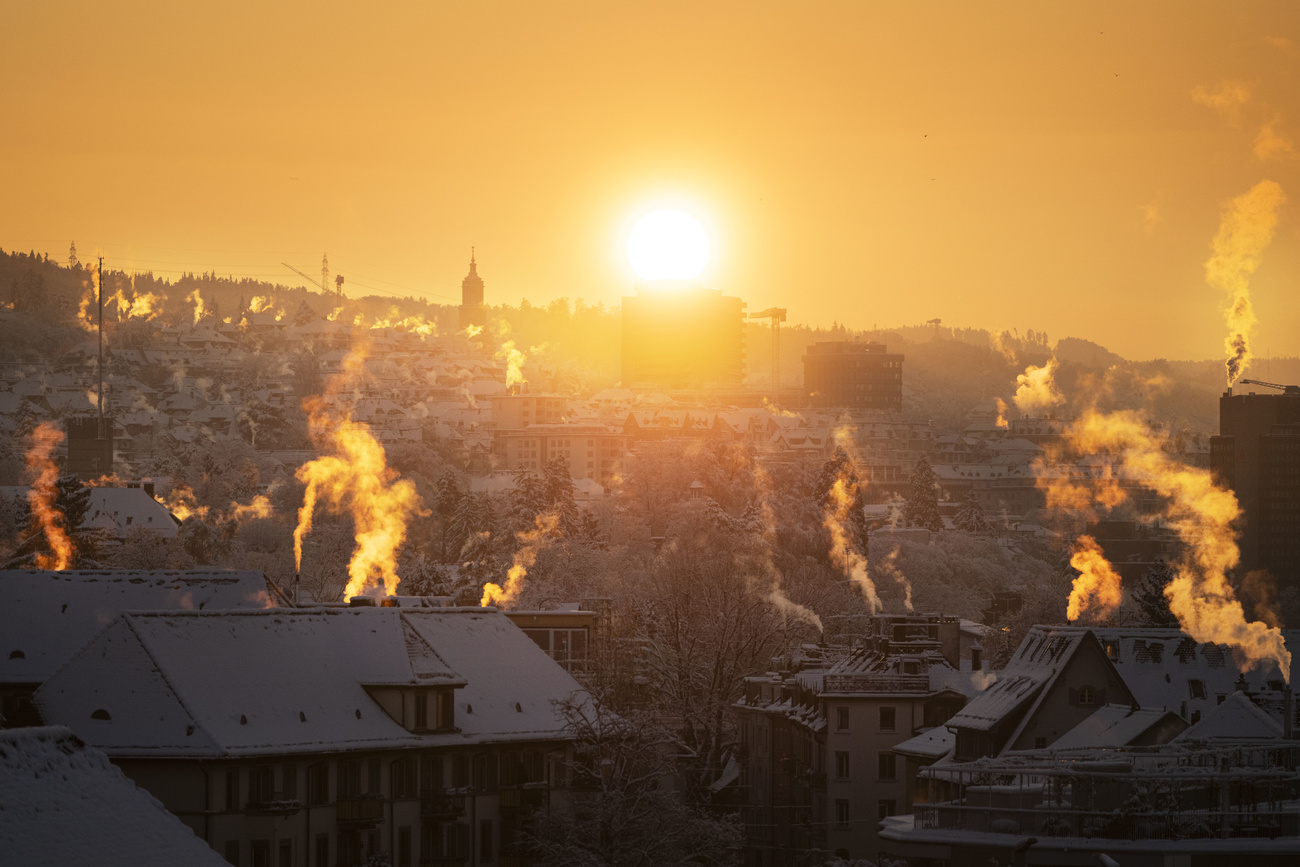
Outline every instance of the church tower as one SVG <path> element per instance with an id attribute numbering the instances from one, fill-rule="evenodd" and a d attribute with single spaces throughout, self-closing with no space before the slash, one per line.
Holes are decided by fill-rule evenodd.
<path id="1" fill-rule="evenodd" d="M 484 303 L 484 282 L 477 273 L 473 247 L 471 250 L 471 261 L 468 275 L 462 280 L 462 302 L 459 309 L 459 326 L 462 331 L 472 326 L 480 329 L 486 325 L 487 315 Z"/>

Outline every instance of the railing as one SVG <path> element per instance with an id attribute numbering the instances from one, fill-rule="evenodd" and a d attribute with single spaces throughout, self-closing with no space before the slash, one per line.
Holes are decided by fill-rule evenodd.
<path id="1" fill-rule="evenodd" d="M 1173 812 L 1097 811 L 980 807 L 945 804 L 915 806 L 917 828 L 1013 834 L 1026 834 L 1127 840 L 1150 839 L 1204 839 L 1293 837 L 1300 835 L 1300 815 L 1294 811 L 1187 811 Z"/>
<path id="2" fill-rule="evenodd" d="M 464 814 L 465 808 L 465 799 L 463 795 L 455 794 L 431 794 L 421 797 L 421 816 L 427 819 L 454 818 Z"/>
<path id="3" fill-rule="evenodd" d="M 281 793 L 273 793 L 269 798 L 250 798 L 245 805 L 245 812 L 257 814 L 275 814 L 288 815 L 298 812 L 302 807 L 302 803 L 296 798 L 287 798 Z"/>
<path id="4" fill-rule="evenodd" d="M 508 787 L 504 786 L 499 789 L 499 807 L 503 809 L 530 809 L 539 808 L 545 804 L 546 789 L 531 787 L 535 785 L 545 786 L 542 784 L 526 784 L 521 787 Z"/>
<path id="5" fill-rule="evenodd" d="M 383 815 L 384 801 L 381 797 L 375 796 L 359 795 L 361 796 L 341 796 L 337 799 L 336 808 L 336 818 L 338 823 L 353 826 L 363 826 L 376 824 L 382 821 Z"/>
<path id="6" fill-rule="evenodd" d="M 930 689 L 929 676 L 886 673 L 872 674 L 826 675 L 824 689 L 828 693 L 882 692 L 887 693 L 928 693 Z"/>

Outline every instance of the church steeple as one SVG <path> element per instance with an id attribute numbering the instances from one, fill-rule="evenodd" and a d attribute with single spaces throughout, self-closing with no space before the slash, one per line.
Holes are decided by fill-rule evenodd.
<path id="1" fill-rule="evenodd" d="M 460 308 L 460 327 L 464 329 L 470 326 L 483 327 L 486 323 L 486 310 L 484 306 L 484 280 L 477 274 L 475 248 L 471 246 L 471 260 L 468 274 L 462 281 L 462 302 Z"/>

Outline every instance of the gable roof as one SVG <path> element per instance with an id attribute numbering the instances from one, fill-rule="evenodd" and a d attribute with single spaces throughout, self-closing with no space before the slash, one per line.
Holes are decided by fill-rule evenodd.
<path id="1" fill-rule="evenodd" d="M 1080 629 L 1058 629 L 1034 627 L 1027 635 L 995 682 L 977 695 L 946 723 L 949 727 L 990 731 L 1046 692 L 1045 688 L 1060 672 L 1077 651 L 1088 631 Z"/>
<path id="2" fill-rule="evenodd" d="M 39 683 L 46 680 L 121 612 L 127 610 L 265 608 L 280 591 L 259 571 L 104 571 L 0 570 L 0 589 L 5 603 L 0 606 L 0 683 Z"/>
<path id="3" fill-rule="evenodd" d="M 149 794 L 124 777 L 102 752 L 86 746 L 64 727 L 0 730 L 0 849 L 7 864 L 94 864 L 109 867 L 165 867 L 182 864 L 198 867 L 220 867 L 225 861 Z"/>
<path id="4" fill-rule="evenodd" d="M 1180 741 L 1223 739 L 1237 740 L 1258 738 L 1273 739 L 1284 737 L 1283 723 L 1258 706 L 1245 693 L 1235 692 L 1206 713 L 1202 718 L 1175 738 Z"/>
<path id="5" fill-rule="evenodd" d="M 216 612 L 125 613 L 35 693 L 34 701 L 45 719 L 66 724 L 89 742 L 116 756 L 235 756 L 563 738 L 563 723 L 551 702 L 582 691 L 577 682 L 501 613 L 490 609 L 314 608 Z M 413 734 L 387 715 L 366 687 L 455 686 L 455 733 Z"/>
<path id="6" fill-rule="evenodd" d="M 1113 748 L 1131 745 L 1156 726 L 1170 724 L 1182 727 L 1186 725 L 1175 713 L 1154 709 L 1137 709 L 1124 705 L 1109 704 L 1100 708 L 1051 744 L 1052 750 L 1083 748 Z"/>

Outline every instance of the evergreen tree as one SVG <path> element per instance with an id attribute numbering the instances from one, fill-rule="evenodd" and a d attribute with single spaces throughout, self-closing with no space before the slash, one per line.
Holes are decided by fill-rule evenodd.
<path id="1" fill-rule="evenodd" d="M 447 562 L 450 551 L 458 550 L 464 539 L 463 535 L 454 535 L 452 531 L 456 516 L 460 510 L 464 499 L 455 475 L 447 469 L 438 480 L 434 511 L 437 515 L 441 530 L 440 562 Z"/>
<path id="2" fill-rule="evenodd" d="M 558 529 L 563 534 L 573 533 L 578 527 L 579 517 L 574 491 L 574 486 L 567 460 L 562 456 L 557 456 L 544 467 L 544 476 L 548 509 L 555 512 L 559 517 Z"/>
<path id="3" fill-rule="evenodd" d="M 60 521 L 71 541 L 73 549 L 71 568 L 97 567 L 96 559 L 106 535 L 101 529 L 84 527 L 91 492 L 74 473 L 58 477 L 56 482 L 54 509 L 61 517 Z M 51 554 L 44 530 L 35 515 L 30 515 L 26 532 L 9 561 L 5 563 L 5 568 L 33 568 L 38 554 Z"/>
<path id="4" fill-rule="evenodd" d="M 864 487 L 856 471 L 855 463 L 843 447 L 837 445 L 831 457 L 820 470 L 813 486 L 813 497 L 820 511 L 825 512 L 830 508 L 834 508 L 831 503 L 831 492 L 838 480 L 842 479 L 850 500 L 848 511 L 849 523 L 859 547 L 865 553 L 867 549 L 868 530 L 863 505 L 862 491 Z"/>
<path id="5" fill-rule="evenodd" d="M 1158 559 L 1132 593 L 1138 605 L 1141 625 L 1152 627 L 1179 627 L 1178 619 L 1171 611 L 1168 600 L 1164 594 L 1165 589 L 1178 573 L 1163 560 Z"/>
<path id="6" fill-rule="evenodd" d="M 525 531 L 534 527 L 537 516 L 548 510 L 551 501 L 546 477 L 525 470 L 515 473 L 516 489 L 510 498 L 509 525 L 513 532 Z"/>
<path id="7" fill-rule="evenodd" d="M 960 529 L 969 533 L 990 533 L 993 529 L 985 517 L 982 507 L 972 490 L 967 498 L 962 504 L 954 518 L 954 524 Z"/>
<path id="8" fill-rule="evenodd" d="M 904 511 L 904 519 L 907 525 L 920 527 L 936 532 L 942 529 L 943 525 L 938 509 L 938 489 L 936 477 L 927 460 L 922 456 L 914 466 L 911 476 L 909 490 Z"/>

